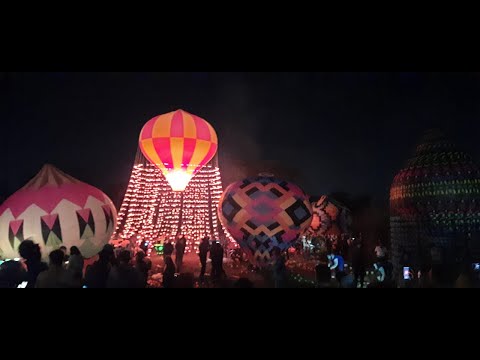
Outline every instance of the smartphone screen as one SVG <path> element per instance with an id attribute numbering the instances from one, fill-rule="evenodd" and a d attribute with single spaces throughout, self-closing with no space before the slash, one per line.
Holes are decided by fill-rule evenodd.
<path id="1" fill-rule="evenodd" d="M 409 280 L 411 279 L 410 272 L 410 267 L 403 267 L 403 276 L 404 280 Z"/>
<path id="2" fill-rule="evenodd" d="M 480 271 L 480 263 L 474 263 L 472 264 L 473 270 L 478 271 Z"/>
<path id="3" fill-rule="evenodd" d="M 25 281 L 23 282 L 16 287 L 18 288 L 26 288 L 26 287 L 28 283 L 29 282 Z"/>

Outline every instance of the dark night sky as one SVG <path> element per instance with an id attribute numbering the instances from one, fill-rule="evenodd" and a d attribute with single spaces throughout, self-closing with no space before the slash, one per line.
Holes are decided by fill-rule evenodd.
<path id="1" fill-rule="evenodd" d="M 138 135 L 144 123 L 154 116 L 180 108 L 203 117 L 213 125 L 219 136 L 220 165 L 226 181 L 230 181 L 243 172 L 237 170 L 242 162 L 257 165 L 267 161 L 281 162 L 281 166 L 297 172 L 297 181 L 309 194 L 320 194 L 332 191 L 345 191 L 356 195 L 369 194 L 382 201 L 387 199 L 389 186 L 395 173 L 410 155 L 422 132 L 429 127 L 440 127 L 476 158 L 480 159 L 480 147 L 477 142 L 480 126 L 480 75 L 469 73 L 180 73 L 0 73 L 3 94 L 2 131 L 7 165 L 1 173 L 0 194 L 9 195 L 22 186 L 48 161 L 68 173 L 106 191 L 115 184 L 127 184 L 137 146 Z"/>

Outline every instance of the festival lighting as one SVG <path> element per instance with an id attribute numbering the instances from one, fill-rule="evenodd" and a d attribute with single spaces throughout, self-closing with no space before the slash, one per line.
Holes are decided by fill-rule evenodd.
<path id="1" fill-rule="evenodd" d="M 220 197 L 223 192 L 219 167 L 213 161 L 203 167 L 189 182 L 184 191 L 179 192 L 172 188 L 172 181 L 168 181 L 160 170 L 144 158 L 142 154 L 138 154 L 118 217 L 117 227 L 112 238 L 119 238 L 128 239 L 134 236 L 140 241 L 147 240 L 154 244 L 158 241 L 162 244 L 167 240 L 175 242 L 178 237 L 185 236 L 187 240 L 186 253 L 192 252 L 198 252 L 198 247 L 202 238 L 207 236 L 211 239 L 218 239 L 223 238 L 233 246 L 237 246 L 232 237 L 227 233 L 218 220 L 217 210 Z M 157 247 L 158 252 L 161 247 Z"/>

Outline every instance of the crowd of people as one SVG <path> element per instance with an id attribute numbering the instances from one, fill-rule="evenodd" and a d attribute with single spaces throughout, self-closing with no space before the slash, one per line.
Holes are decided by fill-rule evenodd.
<path id="1" fill-rule="evenodd" d="M 67 256 L 67 250 L 64 246 L 49 253 L 48 258 L 48 264 L 42 260 L 42 255 L 39 245 L 30 240 L 25 240 L 20 245 L 18 251 L 24 261 L 16 261 L 12 260 L 4 262 L 0 267 L 0 287 L 12 288 L 16 287 L 37 288 L 140 288 L 146 287 L 151 264 L 150 260 L 146 258 L 145 253 L 141 250 L 137 252 L 133 261 L 131 251 L 123 250 L 116 254 L 113 246 L 109 244 L 105 245 L 98 255 L 98 260 L 84 269 L 84 259 L 78 247 L 72 246 Z"/>
<path id="2" fill-rule="evenodd" d="M 31 240 L 25 240 L 20 245 L 18 250 L 22 261 L 11 260 L 3 262 L 0 266 L 0 287 L 13 288 L 19 287 L 36 288 L 146 288 L 152 268 L 152 263 L 141 245 L 137 247 L 130 246 L 124 247 L 120 246 L 116 248 L 110 244 L 106 244 L 98 254 L 97 259 L 94 263 L 84 267 L 84 259 L 78 247 L 72 246 L 69 250 L 64 246 L 50 252 L 48 256 L 48 263 L 43 261 L 40 246 Z M 183 273 L 183 263 L 187 242 L 185 236 L 181 236 L 173 243 L 166 240 L 163 250 L 163 259 L 162 284 L 163 288 L 182 287 L 193 287 L 193 274 Z M 224 250 L 219 241 L 212 241 L 207 236 L 201 240 L 198 254 L 201 266 L 199 281 L 204 283 L 208 257 L 211 259 L 210 281 L 218 281 L 226 277 L 223 267 Z M 246 283 L 244 278 L 236 287 L 242 287 Z"/>
<path id="3" fill-rule="evenodd" d="M 434 255 L 430 255 L 430 251 L 434 254 L 435 248 L 427 249 L 420 253 L 416 262 L 412 262 L 410 256 L 401 256 L 398 269 L 395 272 L 388 249 L 380 243 L 373 249 L 373 253 L 368 252 L 361 238 L 350 237 L 345 239 L 339 238 L 326 238 L 318 242 L 312 241 L 302 241 L 309 247 L 302 249 L 307 258 L 314 257 L 316 261 L 316 279 L 318 287 L 332 287 L 361 288 L 365 287 L 374 288 L 423 288 L 446 287 L 480 287 L 480 263 L 473 263 L 471 257 L 466 254 L 462 257 L 463 261 L 456 263 L 447 263 L 436 260 Z M 346 258 L 350 266 L 347 272 Z M 366 284 L 366 274 L 371 274 L 368 279 Z M 315 243 L 317 244 L 313 247 L 307 245 Z"/>
<path id="4" fill-rule="evenodd" d="M 315 268 L 316 282 L 317 286 L 322 287 L 336 287 L 357 288 L 380 286 L 389 287 L 394 285 L 393 266 L 388 257 L 386 247 L 380 244 L 375 247 L 374 254 L 369 254 L 360 235 L 358 238 L 350 236 L 329 236 L 311 239 L 304 235 L 299 243 L 297 243 L 296 252 L 300 253 L 305 260 L 310 260 L 314 259 L 316 264 Z M 373 280 L 366 282 L 366 274 L 373 273 Z"/>
<path id="5" fill-rule="evenodd" d="M 64 245 L 48 254 L 48 264 L 42 260 L 40 246 L 29 239 L 20 244 L 18 251 L 23 261 L 5 261 L 0 266 L 0 287 L 55 288 L 147 288 L 152 274 L 152 263 L 147 255 L 148 248 L 141 246 L 128 249 L 106 244 L 99 253 L 96 261 L 85 267 L 85 261 L 78 247 L 73 246 L 68 250 Z M 320 242 L 303 239 L 299 243 L 302 247 L 295 250 L 301 259 L 315 260 L 316 287 L 343 287 L 347 288 L 380 287 L 442 287 L 442 279 L 446 276 L 442 267 L 423 262 L 418 272 L 406 262 L 402 261 L 404 272 L 400 274 L 395 274 L 386 247 L 379 244 L 372 255 L 368 253 L 361 239 L 352 237 L 340 241 L 333 239 L 325 239 Z M 184 236 L 179 236 L 175 242 L 165 241 L 163 248 L 163 264 L 161 286 L 165 288 L 186 287 L 194 287 L 195 280 L 193 274 L 184 272 L 184 257 L 188 242 Z M 227 277 L 223 265 L 225 251 L 220 242 L 206 237 L 201 240 L 198 248 L 199 268 L 198 284 L 224 286 Z M 283 252 L 275 247 L 272 251 L 271 265 L 272 282 L 276 288 L 289 287 L 288 252 Z M 454 281 L 456 287 L 474 287 L 479 281 L 480 264 L 473 270 L 471 264 L 465 264 Z M 253 283 L 245 278 L 241 278 L 232 286 L 237 287 L 253 287 Z M 209 276 L 206 276 L 208 258 L 211 264 Z M 366 274 L 372 274 L 367 281 Z M 369 261 L 373 256 L 374 262 Z"/>

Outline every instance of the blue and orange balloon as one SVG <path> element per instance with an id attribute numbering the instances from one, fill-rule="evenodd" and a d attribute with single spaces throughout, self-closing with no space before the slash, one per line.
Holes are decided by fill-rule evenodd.
<path id="1" fill-rule="evenodd" d="M 145 124 L 140 134 L 139 147 L 146 158 L 160 169 L 174 191 L 183 191 L 193 176 L 214 157 L 218 147 L 218 139 L 215 130 L 206 120 L 182 110 L 178 110 L 154 117 Z"/>

